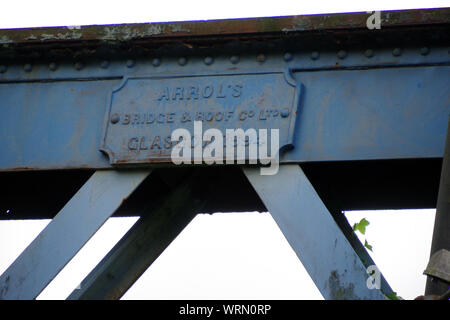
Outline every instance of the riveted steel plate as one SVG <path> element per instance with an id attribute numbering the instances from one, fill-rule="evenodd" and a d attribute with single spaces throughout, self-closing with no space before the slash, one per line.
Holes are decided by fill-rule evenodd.
<path id="1" fill-rule="evenodd" d="M 221 130 L 225 137 L 226 129 L 254 129 L 258 132 L 262 129 L 279 129 L 279 147 L 292 146 L 295 123 L 298 115 L 302 85 L 294 80 L 289 71 L 264 73 L 187 75 L 175 76 L 127 77 L 112 93 L 108 102 L 108 110 L 105 118 L 103 139 L 101 145 L 101 150 L 107 153 L 111 164 L 127 164 L 171 162 L 171 151 L 176 142 L 171 140 L 172 133 L 175 129 L 184 128 L 194 137 L 194 121 L 202 121 L 202 133 L 212 128 Z"/>

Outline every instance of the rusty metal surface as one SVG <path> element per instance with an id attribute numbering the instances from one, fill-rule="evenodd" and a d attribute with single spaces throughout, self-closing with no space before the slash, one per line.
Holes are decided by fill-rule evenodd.
<path id="1" fill-rule="evenodd" d="M 406 26 L 410 29 L 406 37 L 410 41 L 416 37 L 426 38 L 431 41 L 435 38 L 445 37 L 450 21 L 450 8 L 440 9 L 385 11 L 381 13 L 381 30 L 369 30 L 365 24 L 370 14 L 366 12 L 331 14 L 324 14 L 260 18 L 220 20 L 157 23 L 50 27 L 0 30 L 0 59 L 26 57 L 37 58 L 51 54 L 61 56 L 103 54 L 109 50 L 123 50 L 125 54 L 149 54 L 148 49 L 159 50 L 163 46 L 176 44 L 187 50 L 200 49 L 226 42 L 255 40 L 264 41 L 288 40 L 294 38 L 302 37 L 303 45 L 318 45 L 322 42 L 326 45 L 333 44 L 338 45 L 347 41 L 348 35 L 364 34 L 364 37 L 355 41 L 380 41 L 379 36 L 383 36 L 382 41 L 388 41 L 386 34 L 393 32 L 402 32 Z M 429 36 L 430 28 L 437 28 L 433 38 Z M 447 26 L 446 30 L 441 30 L 441 26 Z M 272 45 L 279 48 L 279 42 Z M 366 35 L 371 38 L 365 40 Z M 73 50 L 82 50 L 74 53 Z"/>
<path id="2" fill-rule="evenodd" d="M 0 44 L 23 43 L 86 41 L 124 41 L 153 38 L 166 38 L 177 37 L 243 35 L 298 32 L 366 28 L 366 21 L 369 13 L 363 12 L 355 13 L 324 14 L 260 18 L 177 22 L 106 25 L 56 27 L 19 29 L 8 29 L 0 30 Z M 450 8 L 443 9 L 382 11 L 382 27 L 398 27 L 416 25 L 449 24 L 450 20 Z"/>
<path id="3" fill-rule="evenodd" d="M 370 30 L 366 28 L 367 13 L 208 21 L 174 24 L 179 26 L 196 25 L 187 32 L 163 31 L 153 34 L 135 33 L 133 27 L 168 26 L 173 24 L 116 25 L 115 37 L 104 40 L 98 30 L 107 26 L 2 30 L 0 50 L 0 126 L 1 140 L 0 171 L 111 168 L 108 157 L 100 152 L 105 114 L 109 109 L 107 99 L 124 78 L 189 76 L 193 85 L 199 85 L 207 74 L 233 79 L 249 73 L 270 74 L 294 70 L 293 76 L 305 88 L 294 136 L 294 149 L 281 155 L 281 162 L 336 161 L 384 159 L 435 158 L 442 155 L 446 121 L 449 113 L 448 102 L 450 62 L 448 51 L 450 36 L 449 9 L 382 12 L 382 30 Z M 48 30 L 71 30 L 54 37 Z M 26 37 L 27 32 L 38 31 L 45 36 Z M 20 34 L 26 38 L 5 37 L 9 34 Z M 157 55 L 151 50 L 166 50 L 165 54 Z M 251 96 L 260 96 L 255 85 Z M 387 45 L 386 34 L 391 36 L 392 45 Z M 120 29 L 130 35 L 126 37 L 120 35 Z M 322 43 L 330 47 L 318 49 Z M 130 106 L 121 111 L 133 111 Z M 51 53 L 60 57 L 50 58 Z"/>
<path id="4" fill-rule="evenodd" d="M 450 251 L 445 249 L 441 249 L 432 255 L 426 269 L 423 273 L 427 275 L 435 277 L 450 283 Z"/>
<path id="5" fill-rule="evenodd" d="M 430 253 L 431 258 L 429 264 L 425 273 L 435 276 L 441 279 L 433 279 L 428 276 L 425 291 L 425 295 L 443 295 L 449 289 L 450 279 L 450 191 L 450 116 L 449 118 L 443 155 L 443 160 L 437 200 L 436 205 L 436 214 L 434 224 L 432 241 Z M 436 263 L 440 261 L 440 268 Z"/>

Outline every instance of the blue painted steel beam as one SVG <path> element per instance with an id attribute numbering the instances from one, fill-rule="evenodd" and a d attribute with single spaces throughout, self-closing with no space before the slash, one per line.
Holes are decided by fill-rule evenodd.
<path id="1" fill-rule="evenodd" d="M 303 83 L 305 88 L 294 144 L 295 148 L 282 158 L 287 162 L 346 160 L 363 160 L 442 157 L 445 140 L 447 119 L 450 113 L 450 67 L 431 67 L 415 68 L 392 68 L 365 70 L 327 71 L 313 73 L 303 72 L 297 73 L 297 80 Z"/>
<path id="2" fill-rule="evenodd" d="M 291 67 L 296 70 L 294 77 L 305 86 L 297 121 L 294 139 L 294 149 L 282 156 L 281 162 L 389 159 L 442 157 L 445 138 L 446 122 L 450 112 L 450 66 L 406 66 L 395 68 L 385 65 L 380 67 L 329 70 L 325 69 L 301 69 L 302 65 L 289 62 Z M 0 171 L 84 168 L 111 168 L 108 157 L 100 152 L 104 118 L 107 108 L 107 101 L 112 91 L 122 80 L 118 78 L 92 79 L 88 81 L 78 79 L 52 81 L 12 82 L 0 82 Z M 230 74 L 254 70 L 253 62 L 247 61 L 245 56 L 235 72 L 226 71 L 230 61 L 217 61 L 213 71 L 218 74 Z M 285 71 L 286 63 L 281 56 L 272 57 L 267 56 L 268 64 L 258 68 L 257 72 Z M 201 74 L 206 65 L 201 61 L 191 61 L 185 72 L 179 65 L 171 64 L 172 72 L 191 75 Z M 168 74 L 169 70 L 156 71 L 154 66 L 141 65 L 137 70 L 130 71 L 131 75 L 149 74 L 163 76 Z M 432 59 L 449 59 L 441 54 Z M 197 65 L 200 70 L 193 72 Z"/>
<path id="3" fill-rule="evenodd" d="M 112 170 L 95 172 L 91 177 L 44 229 L 9 267 L 0 277 L 0 300 L 26 300 L 35 299 L 42 291 L 97 231 L 122 203 L 139 185 L 149 174 L 151 170 L 134 170 L 123 172 Z"/>
<path id="4" fill-rule="evenodd" d="M 191 175 L 177 176 L 173 182 L 176 186 L 162 198 L 160 204 L 155 205 L 155 201 L 148 201 L 142 211 L 141 217 L 133 226 L 86 277 L 81 283 L 66 299 L 71 300 L 119 300 L 170 244 L 191 221 L 197 213 L 201 212 L 208 200 L 199 190 L 208 189 L 208 181 L 202 180 L 202 176 L 195 172 Z"/>
<path id="5" fill-rule="evenodd" d="M 155 160 L 154 153 L 135 151 L 136 141 L 149 136 L 164 138 L 174 127 L 187 128 L 179 116 L 168 125 L 145 126 L 136 114 L 144 112 L 182 112 L 184 107 L 193 113 L 199 110 L 228 111 L 268 111 L 281 116 L 280 110 L 299 106 L 299 112 L 293 120 L 293 111 L 283 117 L 243 123 L 238 117 L 216 126 L 220 129 L 252 128 L 272 128 L 283 125 L 282 143 L 293 141 L 293 148 L 281 156 L 281 163 L 294 163 L 324 161 L 423 158 L 442 158 L 447 118 L 450 112 L 449 8 L 426 10 L 384 11 L 380 13 L 380 29 L 371 29 L 367 23 L 372 14 L 365 12 L 355 13 L 189 22 L 0 30 L 0 171 L 70 169 L 84 168 L 111 169 L 111 163 L 118 165 L 142 163 L 150 167 Z M 184 88 L 205 87 L 209 84 L 221 95 L 198 103 L 178 98 L 184 94 L 179 92 L 167 103 L 150 98 L 171 86 L 172 93 Z M 300 105 L 289 103 L 293 91 L 269 75 L 293 74 L 294 79 L 287 81 L 302 90 Z M 127 112 L 135 118 L 129 127 L 115 125 L 106 130 L 109 116 L 118 122 Z M 241 100 L 233 100 L 232 94 L 221 96 L 225 78 L 229 87 L 237 89 Z M 111 94 L 126 79 L 147 79 L 141 83 L 131 80 L 116 97 Z M 127 148 L 131 135 L 140 135 L 131 148 Z M 159 159 L 170 160 L 161 152 Z M 295 122 L 294 137 L 291 129 Z"/>
<path id="6" fill-rule="evenodd" d="M 244 168 L 243 171 L 269 211 L 288 242 L 300 260 L 325 299 L 340 300 L 354 299 L 373 300 L 384 300 L 385 296 L 391 294 L 392 290 L 380 272 L 377 285 L 373 285 L 369 276 L 367 269 L 338 226 L 300 167 L 294 164 L 280 165 L 279 171 L 276 175 L 266 176 L 261 175 L 259 169 L 251 168 Z"/>

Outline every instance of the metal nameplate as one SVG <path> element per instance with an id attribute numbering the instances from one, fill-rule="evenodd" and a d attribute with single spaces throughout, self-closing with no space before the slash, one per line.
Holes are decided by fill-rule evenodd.
<path id="1" fill-rule="evenodd" d="M 174 129 L 183 128 L 193 132 L 194 121 L 201 121 L 203 131 L 212 128 L 218 129 L 225 133 L 226 129 L 279 129 L 279 149 L 293 144 L 294 129 L 300 102 L 301 84 L 295 81 L 289 72 L 275 72 L 271 73 L 257 73 L 212 75 L 128 77 L 110 95 L 101 146 L 101 150 L 107 153 L 111 164 L 127 164 L 171 162 L 171 151 L 176 142 L 170 140 Z"/>

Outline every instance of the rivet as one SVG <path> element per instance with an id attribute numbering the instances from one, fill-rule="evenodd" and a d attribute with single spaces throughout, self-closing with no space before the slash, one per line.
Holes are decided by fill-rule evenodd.
<path id="1" fill-rule="evenodd" d="M 374 56 L 374 51 L 371 49 L 367 49 L 366 51 L 365 49 L 364 55 L 368 58 L 370 58 Z"/>
<path id="2" fill-rule="evenodd" d="M 126 64 L 127 68 L 131 68 L 134 67 L 135 63 L 136 62 L 132 59 L 130 59 L 126 61 Z"/>
<path id="3" fill-rule="evenodd" d="M 4 65 L 0 65 L 0 73 L 5 73 L 7 71 L 7 67 Z"/>
<path id="4" fill-rule="evenodd" d="M 79 70 L 83 69 L 84 66 L 82 62 L 76 62 L 74 65 L 74 66 L 76 70 Z"/>
<path id="5" fill-rule="evenodd" d="M 52 71 L 56 71 L 58 67 L 58 66 L 55 62 L 51 62 L 49 65 L 49 69 Z"/>
<path id="6" fill-rule="evenodd" d="M 107 69 L 109 67 L 110 63 L 108 60 L 103 60 L 100 65 L 101 68 L 103 69 Z"/>
<path id="7" fill-rule="evenodd" d="M 430 50 L 428 47 L 422 47 L 420 50 L 420 54 L 424 56 L 429 54 Z"/>
<path id="8" fill-rule="evenodd" d="M 180 57 L 178 60 L 178 64 L 181 66 L 183 66 L 187 64 L 187 58 L 183 57 Z"/>
<path id="9" fill-rule="evenodd" d="M 152 61 L 152 65 L 155 67 L 156 67 L 160 66 L 161 62 L 162 61 L 158 58 L 154 58 Z"/>
<path id="10" fill-rule="evenodd" d="M 285 118 L 289 116 L 290 110 L 287 108 L 286 108 L 282 110 L 280 114 L 281 116 L 281 117 Z"/>
<path id="11" fill-rule="evenodd" d="M 111 123 L 114 124 L 118 123 L 120 120 L 120 116 L 116 113 L 114 113 L 111 117 Z"/>
<path id="12" fill-rule="evenodd" d="M 347 55 L 347 52 L 344 50 L 339 50 L 337 54 L 338 58 L 341 59 L 345 59 Z"/>
<path id="13" fill-rule="evenodd" d="M 283 59 L 287 62 L 292 60 L 293 59 L 293 55 L 289 52 L 286 52 L 283 57 Z"/>
<path id="14" fill-rule="evenodd" d="M 319 59 L 320 55 L 319 52 L 315 51 L 314 50 L 311 54 L 311 58 L 312 60 L 316 60 Z"/>
<path id="15" fill-rule="evenodd" d="M 32 65 L 27 63 L 28 64 L 23 65 L 25 66 L 23 67 L 26 72 L 30 72 L 32 69 Z"/>
<path id="16" fill-rule="evenodd" d="M 232 64 L 237 64 L 239 62 L 240 58 L 238 55 L 234 55 L 230 57 L 230 60 Z"/>
<path id="17" fill-rule="evenodd" d="M 208 56 L 209 57 L 205 57 L 204 62 L 206 65 L 211 65 L 214 61 L 214 59 L 212 57 Z"/>
<path id="18" fill-rule="evenodd" d="M 402 52 L 400 48 L 394 48 L 392 52 L 393 55 L 395 56 L 399 56 L 403 53 Z"/>
<path id="19" fill-rule="evenodd" d="M 266 58 L 264 54 L 259 54 L 257 57 L 257 61 L 261 63 L 265 62 Z"/>

